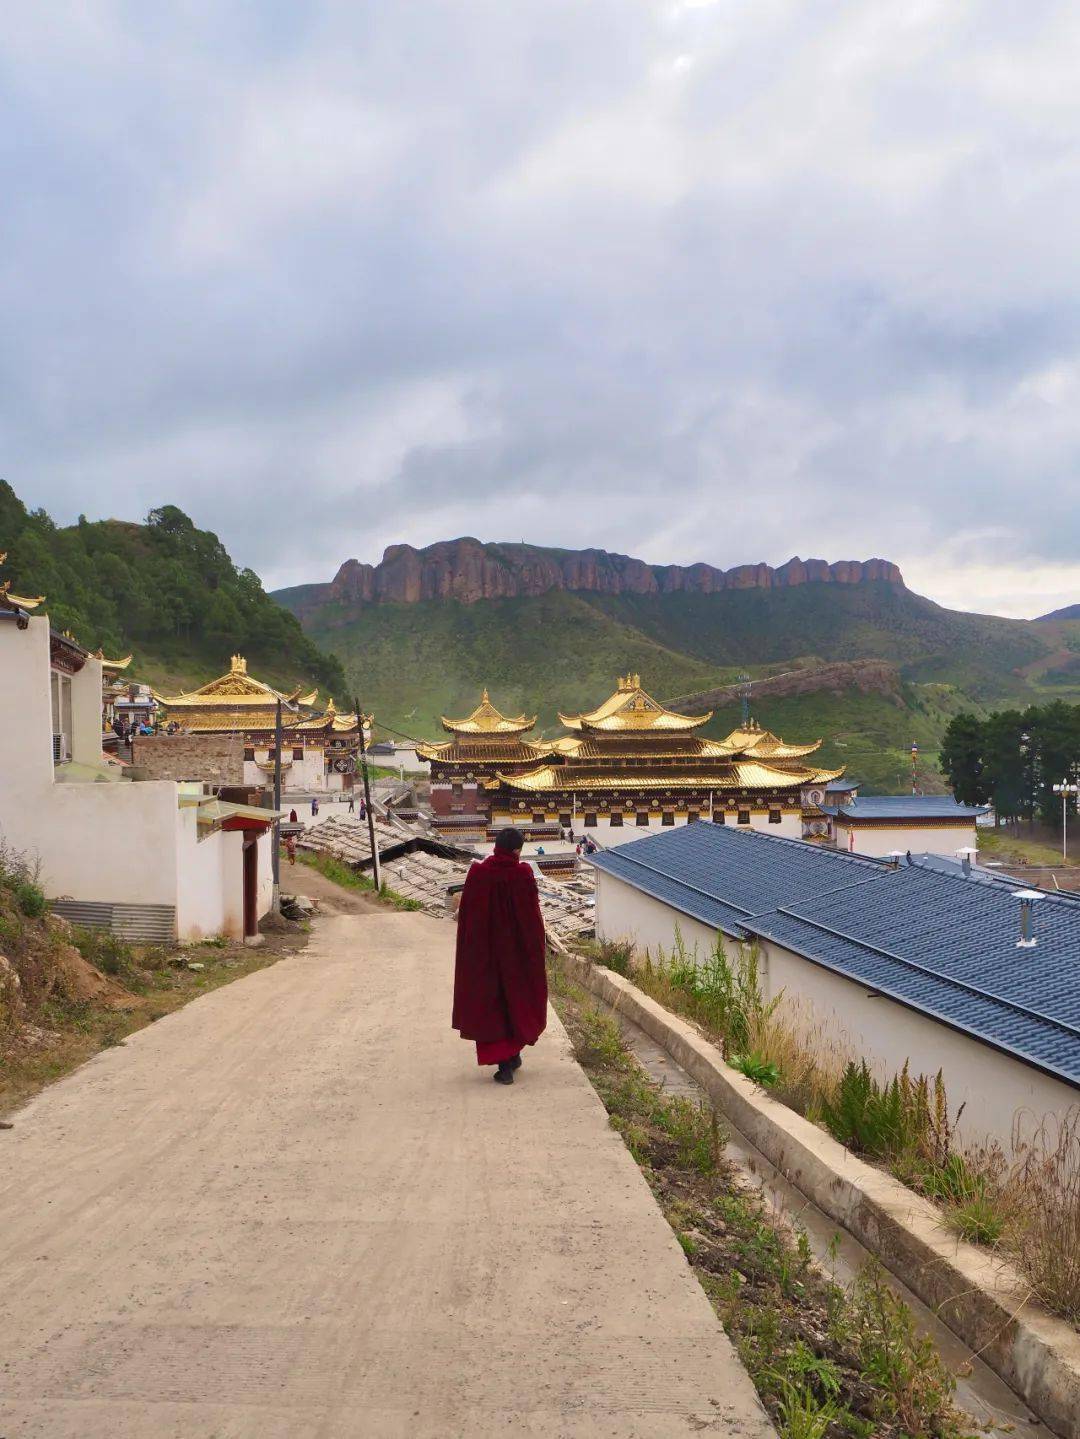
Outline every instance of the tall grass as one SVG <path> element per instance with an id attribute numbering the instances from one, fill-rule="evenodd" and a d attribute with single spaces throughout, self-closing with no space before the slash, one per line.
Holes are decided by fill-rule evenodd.
<path id="1" fill-rule="evenodd" d="M 1007 1245 L 1042 1301 L 1054 1311 L 1080 1323 L 1080 1106 L 1074 1106 L 1062 1118 L 1047 1117 L 1028 1135 L 1020 1123 L 1014 1132 L 1015 1160 L 1004 1188 L 1013 1210 L 1007 1233 Z"/>

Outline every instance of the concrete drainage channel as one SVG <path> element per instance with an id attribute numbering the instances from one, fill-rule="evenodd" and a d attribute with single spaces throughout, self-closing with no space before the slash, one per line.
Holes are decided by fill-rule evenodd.
<path id="1" fill-rule="evenodd" d="M 1025 1433 L 1080 1439 L 1080 1336 L 1069 1324 L 1024 1301 L 1026 1292 L 1004 1264 L 949 1235 L 928 1202 L 856 1157 L 822 1131 L 769 1096 L 724 1063 L 719 1051 L 684 1021 L 666 1011 L 626 979 L 572 954 L 562 955 L 567 972 L 616 1014 L 645 1069 L 678 1093 L 681 1086 L 715 1104 L 734 1131 L 728 1154 L 762 1190 L 772 1208 L 802 1224 L 818 1258 L 842 1280 L 873 1255 L 893 1274 L 897 1288 L 955 1373 L 971 1368 L 958 1382 L 957 1403 L 978 1423 L 1023 1427 Z M 827 1252 L 838 1231 L 842 1239 L 835 1263 Z"/>

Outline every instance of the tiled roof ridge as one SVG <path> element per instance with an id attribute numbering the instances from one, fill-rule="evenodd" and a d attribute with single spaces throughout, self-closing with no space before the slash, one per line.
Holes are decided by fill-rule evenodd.
<path id="1" fill-rule="evenodd" d="M 893 961 L 909 969 L 1001 1006 L 1030 1019 L 1035 1019 L 1059 1029 L 1080 1040 L 1080 1028 L 1065 1021 L 943 972 L 919 961 L 908 958 L 801 913 L 792 906 L 777 906 L 750 919 L 764 920 L 772 913 L 785 915 L 822 932 Z M 951 881 L 958 877 L 941 874 L 942 880 Z"/>

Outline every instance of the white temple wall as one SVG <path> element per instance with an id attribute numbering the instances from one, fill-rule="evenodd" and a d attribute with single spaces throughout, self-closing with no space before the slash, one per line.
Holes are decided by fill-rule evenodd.
<path id="1" fill-rule="evenodd" d="M 674 825 L 663 825 L 661 814 L 650 815 L 648 825 L 638 825 L 634 813 L 627 814 L 621 826 L 612 826 L 608 817 L 601 812 L 596 827 L 585 827 L 583 814 L 579 812 L 573 827 L 575 837 L 590 836 L 604 847 L 616 846 L 685 825 L 687 821 L 686 816 L 676 814 Z M 738 825 L 736 816 L 728 813 L 725 823 L 734 828 L 759 830 L 770 835 L 798 839 L 802 837 L 801 813 L 797 812 L 781 811 L 781 823 L 769 823 L 768 813 L 751 811 L 750 825 Z M 696 823 L 712 823 L 706 809 Z"/>

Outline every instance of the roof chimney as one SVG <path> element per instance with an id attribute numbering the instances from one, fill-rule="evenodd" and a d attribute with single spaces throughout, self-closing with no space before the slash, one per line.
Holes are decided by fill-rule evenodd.
<path id="1" fill-rule="evenodd" d="M 1021 905 L 1020 916 L 1020 935 L 1016 948 L 1032 948 L 1036 946 L 1037 941 L 1032 932 L 1032 911 L 1034 903 L 1045 897 L 1042 891 L 1028 889 L 1013 891 L 1013 898 L 1019 901 Z"/>
<path id="2" fill-rule="evenodd" d="M 899 869 L 901 862 L 905 857 L 905 851 L 897 850 L 893 850 L 886 853 L 885 857 L 889 862 L 892 868 Z"/>
<path id="3" fill-rule="evenodd" d="M 973 846 L 965 846 L 960 848 L 956 852 L 956 857 L 961 861 L 963 872 L 965 877 L 969 876 L 973 867 L 977 864 L 977 848 Z"/>

